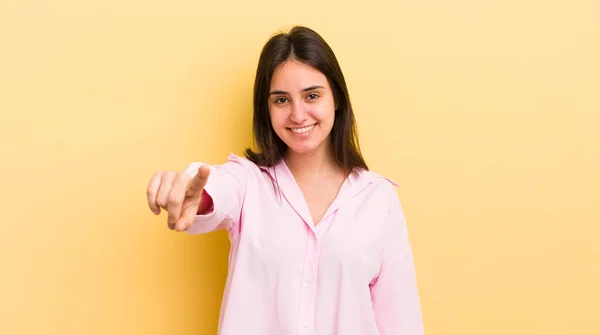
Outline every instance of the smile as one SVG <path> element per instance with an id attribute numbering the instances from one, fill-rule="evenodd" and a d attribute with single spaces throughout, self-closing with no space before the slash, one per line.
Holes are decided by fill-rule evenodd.
<path id="1" fill-rule="evenodd" d="M 297 134 L 307 133 L 308 132 L 313 129 L 316 125 L 317 124 L 314 124 L 312 125 L 300 128 L 289 128 L 291 131 Z"/>

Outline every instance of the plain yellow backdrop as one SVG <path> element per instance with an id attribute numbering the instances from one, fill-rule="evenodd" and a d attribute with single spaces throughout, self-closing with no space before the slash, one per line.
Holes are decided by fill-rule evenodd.
<path id="1" fill-rule="evenodd" d="M 357 117 L 362 148 L 370 168 L 404 185 L 399 191 L 406 213 L 416 260 L 426 331 L 431 335 L 600 334 L 600 2 L 594 0 L 554 1 L 329 1 L 154 1 L 125 0 L 63 1 L 4 1 L 0 6 L 0 202 L 2 206 L 0 240 L 0 334 L 215 334 L 230 245 L 224 232 L 192 237 L 167 230 L 165 216 L 155 217 L 145 205 L 146 182 L 157 169 L 182 170 L 192 161 L 223 162 L 229 152 L 240 154 L 251 144 L 251 105 L 253 76 L 261 47 L 273 33 L 299 23 L 316 29 L 333 47 L 346 76 Z"/>

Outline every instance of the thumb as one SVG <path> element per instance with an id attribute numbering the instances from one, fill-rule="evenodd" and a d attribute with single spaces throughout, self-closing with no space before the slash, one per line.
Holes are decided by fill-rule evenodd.
<path id="1" fill-rule="evenodd" d="M 193 177 L 189 184 L 188 189 L 191 193 L 201 194 L 207 182 L 208 178 L 210 174 L 210 168 L 206 165 L 202 165 L 198 170 L 197 174 Z"/>

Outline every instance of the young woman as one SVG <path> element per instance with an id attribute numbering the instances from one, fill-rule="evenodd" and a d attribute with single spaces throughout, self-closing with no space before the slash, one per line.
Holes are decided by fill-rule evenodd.
<path id="1" fill-rule="evenodd" d="M 328 335 L 415 335 L 424 333 L 413 258 L 404 215 L 392 181 L 368 170 L 359 149 L 353 113 L 344 77 L 334 54 L 326 42 L 313 30 L 297 26 L 289 32 L 276 35 L 267 42 L 261 53 L 254 85 L 254 112 L 253 129 L 258 151 L 247 150 L 244 158 L 230 154 L 226 163 L 214 167 L 197 161 L 184 172 L 157 172 L 150 180 L 147 191 L 150 209 L 157 215 L 163 209 L 168 210 L 168 228 L 193 234 L 205 233 L 223 229 L 228 232 L 231 243 L 228 274 L 219 323 L 219 335 L 261 335 L 311 334 Z"/>

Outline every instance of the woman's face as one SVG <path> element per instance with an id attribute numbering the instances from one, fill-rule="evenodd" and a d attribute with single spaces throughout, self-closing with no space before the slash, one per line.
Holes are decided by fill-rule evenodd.
<path id="1" fill-rule="evenodd" d="M 316 69 L 301 62 L 292 60 L 284 62 L 275 69 L 271 81 L 268 102 L 271 123 L 276 133 L 293 152 L 300 154 L 309 153 L 318 150 L 325 150 L 330 143 L 329 136 L 334 123 L 335 115 L 335 104 L 333 94 L 325 75 Z"/>

